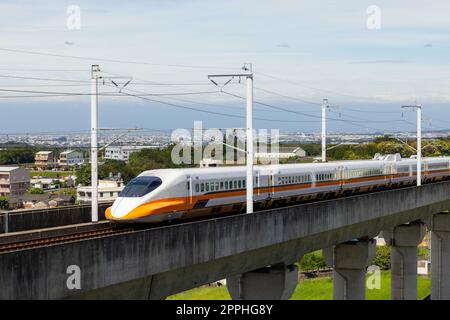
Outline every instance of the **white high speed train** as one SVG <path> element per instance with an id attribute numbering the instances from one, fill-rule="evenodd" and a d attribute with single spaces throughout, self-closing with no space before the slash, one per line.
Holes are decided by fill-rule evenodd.
<path id="1" fill-rule="evenodd" d="M 217 215 L 245 211 L 246 191 L 246 166 L 241 166 L 177 169 L 165 169 L 145 171 L 128 183 L 114 203 L 106 212 L 107 219 L 119 222 L 142 222 L 146 223 L 168 221 L 175 219 L 192 218 Z M 254 166 L 254 206 L 257 210 L 316 200 L 326 199 L 360 193 L 412 185 L 416 183 L 417 159 L 401 158 L 399 154 L 379 156 L 372 160 L 341 161 L 337 162 Z M 426 183 L 450 179 L 450 157 L 422 158 L 422 182 Z"/>

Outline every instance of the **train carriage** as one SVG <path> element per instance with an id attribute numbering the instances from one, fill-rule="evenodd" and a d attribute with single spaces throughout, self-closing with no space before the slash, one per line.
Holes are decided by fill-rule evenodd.
<path id="1" fill-rule="evenodd" d="M 106 210 L 106 218 L 118 222 L 158 222 L 241 212 L 245 211 L 246 191 L 246 166 L 230 166 L 223 167 L 149 170 L 142 173 L 128 184 L 119 195 L 112 207 Z M 355 194 L 363 192 L 372 192 L 389 188 L 401 187 L 415 184 L 417 171 L 417 160 L 409 158 L 402 159 L 399 154 L 382 156 L 376 155 L 373 160 L 340 161 L 323 163 L 293 164 L 254 166 L 254 204 L 255 210 Z M 422 159 L 422 182 L 427 183 L 449 179 L 450 157 L 434 157 Z"/>

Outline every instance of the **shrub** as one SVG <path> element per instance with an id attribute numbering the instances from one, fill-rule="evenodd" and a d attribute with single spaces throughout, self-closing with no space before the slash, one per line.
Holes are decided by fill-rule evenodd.
<path id="1" fill-rule="evenodd" d="M 323 257 L 322 250 L 312 252 L 304 255 L 299 263 L 299 267 L 301 271 L 306 271 L 322 269 L 326 267 L 326 264 Z"/>
<path id="2" fill-rule="evenodd" d="M 377 246 L 376 250 L 376 254 L 372 262 L 372 264 L 376 265 L 382 270 L 389 270 L 391 266 L 391 257 L 390 259 L 391 248 L 388 246 Z"/>
<path id="3" fill-rule="evenodd" d="M 9 199 L 7 197 L 1 196 L 0 199 L 0 209 L 4 209 L 5 210 L 9 208 Z"/>

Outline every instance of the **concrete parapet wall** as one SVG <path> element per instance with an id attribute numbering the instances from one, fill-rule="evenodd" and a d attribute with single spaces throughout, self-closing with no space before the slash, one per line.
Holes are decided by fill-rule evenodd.
<path id="1" fill-rule="evenodd" d="M 63 225 L 84 223 L 91 221 L 91 206 L 86 204 L 82 205 L 77 205 L 43 209 L 17 210 L 0 214 L 0 233 L 11 232 L 15 232 L 27 230 L 54 227 Z M 105 210 L 113 203 L 99 203 L 99 220 L 105 220 Z"/>

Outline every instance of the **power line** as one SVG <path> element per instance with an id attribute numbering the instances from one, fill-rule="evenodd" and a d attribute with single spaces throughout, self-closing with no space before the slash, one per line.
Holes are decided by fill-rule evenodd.
<path id="1" fill-rule="evenodd" d="M 47 81 L 63 82 L 82 83 L 90 83 L 90 81 L 86 80 L 80 80 L 60 79 L 51 78 L 33 77 L 19 76 L 9 75 L 0 75 L 0 78 L 6 78 L 21 79 L 28 80 Z"/>
<path id="2" fill-rule="evenodd" d="M 259 74 L 266 77 L 279 81 L 302 87 L 307 88 L 314 90 L 333 94 L 341 96 L 349 97 L 358 99 L 369 100 L 373 100 L 373 98 L 363 97 L 339 92 L 327 89 L 318 88 L 316 87 L 304 84 L 301 84 L 297 82 L 285 79 L 270 75 L 266 73 L 259 72 L 255 72 L 253 73 Z"/>
<path id="3" fill-rule="evenodd" d="M 289 96 L 282 94 L 269 90 L 257 87 L 254 87 L 255 89 L 271 94 L 282 97 L 297 101 L 298 101 L 313 105 L 321 106 L 321 103 L 313 102 L 302 98 L 294 97 Z"/>
<path id="4" fill-rule="evenodd" d="M 147 97 L 135 94 L 130 94 L 123 91 L 122 90 L 121 94 L 138 98 L 145 100 L 162 104 L 177 108 L 185 109 L 193 111 L 222 116 L 236 118 L 245 119 L 245 116 L 238 115 L 212 111 L 201 109 L 191 107 L 172 103 L 154 99 L 147 98 Z M 313 121 L 306 121 L 292 120 L 274 119 L 262 118 L 258 117 L 254 117 L 255 120 L 274 122 L 279 122 L 306 123 L 315 122 Z M 129 91 L 128 89 L 125 90 Z"/>
<path id="5" fill-rule="evenodd" d="M 71 92 L 66 92 L 44 91 L 30 90 L 26 90 L 6 89 L 0 88 L 0 92 L 30 93 L 37 94 L 52 96 L 89 96 L 93 93 Z M 142 95 L 144 96 L 173 96 L 196 95 L 201 95 L 217 93 L 219 91 L 203 91 L 201 92 L 191 92 L 185 93 L 187 92 L 179 93 L 148 93 Z M 123 96 L 119 93 L 115 92 L 102 92 L 97 95 L 104 96 Z M 13 97 L 11 96 L 0 96 L 0 98 L 8 98 Z M 14 96 L 15 97 L 22 97 L 20 96 Z"/>
<path id="6" fill-rule="evenodd" d="M 371 126 L 366 126 L 358 124 L 359 123 L 368 123 L 366 122 L 374 123 L 378 123 L 374 121 L 360 121 L 348 120 L 332 118 L 327 117 L 327 119 L 337 121 L 344 122 L 349 124 L 367 129 L 370 129 L 378 131 L 384 131 L 379 128 L 369 127 Z M 278 110 L 282 110 L 287 112 L 301 115 L 314 118 L 318 118 L 321 119 L 321 116 L 313 115 L 302 112 L 290 110 L 285 108 L 276 106 L 269 104 L 256 101 L 253 102 L 256 104 L 264 105 L 270 107 L 271 107 Z M 234 94 L 228 92 L 222 91 L 225 95 L 226 94 L 242 99 L 246 99 L 244 97 Z M 386 123 L 386 121 L 378 121 L 382 123 Z M 397 122 L 399 121 L 394 121 Z"/>
<path id="7" fill-rule="evenodd" d="M 170 96 L 168 97 L 164 97 L 167 99 L 184 102 L 207 106 L 210 107 L 217 107 L 224 108 L 237 109 L 242 111 L 245 110 L 241 107 L 234 106 L 220 105 L 202 102 L 199 102 L 185 99 L 177 98 Z M 127 90 L 127 91 L 144 95 L 147 93 L 145 92 L 136 90 L 128 89 Z M 273 110 L 269 110 L 257 109 L 258 111 L 265 112 L 274 112 L 278 113 L 282 111 Z M 116 88 L 114 86 L 110 85 L 107 86 L 113 87 Z M 220 91 L 216 91 L 216 93 L 220 93 Z"/>
<path id="8" fill-rule="evenodd" d="M 230 68 L 222 67 L 193 65 L 177 64 L 156 63 L 141 61 L 122 60 L 114 59 L 110 59 L 90 57 L 70 55 L 57 54 L 44 52 L 40 52 L 27 50 L 22 50 L 6 48 L 0 48 L 0 51 L 10 52 L 17 53 L 35 55 L 44 56 L 73 59 L 91 61 L 97 61 L 126 64 L 146 65 L 157 66 L 173 67 L 178 68 L 206 69 L 216 69 L 235 70 L 235 68 Z"/>

